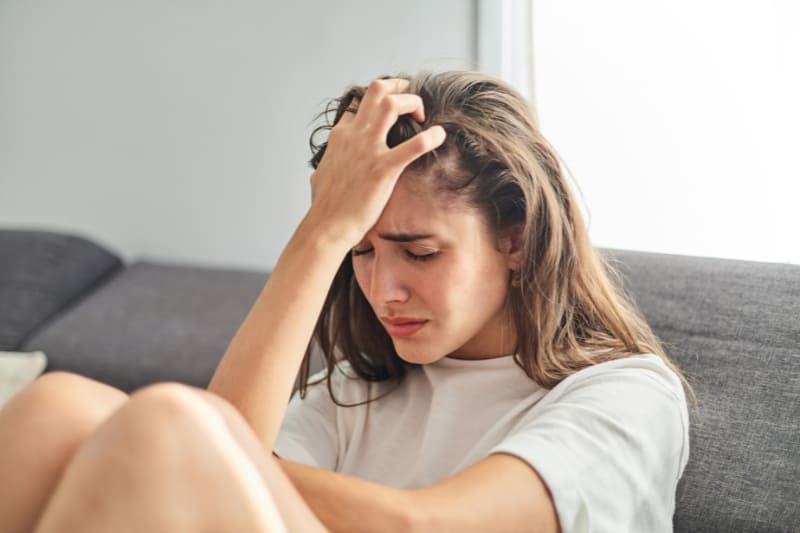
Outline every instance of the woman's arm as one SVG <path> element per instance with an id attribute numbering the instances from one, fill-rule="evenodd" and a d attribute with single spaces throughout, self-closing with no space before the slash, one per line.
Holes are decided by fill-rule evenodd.
<path id="1" fill-rule="evenodd" d="M 423 154 L 438 147 L 444 140 L 445 132 L 441 126 L 429 128 L 391 149 L 385 144 L 388 131 L 400 115 L 410 114 L 420 122 L 424 120 L 423 104 L 420 96 L 404 93 L 410 85 L 406 79 L 373 80 L 355 112 L 346 112 L 329 134 L 326 152 L 312 177 L 312 206 L 287 245 L 260 295 L 226 351 L 209 385 L 209 390 L 227 399 L 239 410 L 257 434 L 265 449 L 272 450 L 302 358 L 332 281 L 343 257 L 377 221 L 390 197 L 398 178 L 406 166 Z"/>
<path id="2" fill-rule="evenodd" d="M 548 488 L 537 472 L 521 459 L 505 453 L 494 454 L 432 486 L 406 490 L 393 488 L 334 472 L 277 458 L 278 463 L 316 516 L 333 532 L 416 532 L 420 533 L 506 531 L 529 531 L 541 533 L 556 533 L 561 531 L 553 500 Z"/>
<path id="3" fill-rule="evenodd" d="M 348 247 L 325 235 L 307 216 L 292 236 L 261 293 L 231 342 L 207 389 L 223 397 L 236 406 L 254 430 L 266 450 L 271 450 L 278 432 L 302 358 L 333 277 Z"/>
<path id="4" fill-rule="evenodd" d="M 275 456 L 275 460 L 314 514 L 331 533 L 369 533 L 373 532 L 392 533 L 408 533 L 417 531 L 417 512 L 410 491 L 396 489 L 355 477 L 286 460 Z"/>

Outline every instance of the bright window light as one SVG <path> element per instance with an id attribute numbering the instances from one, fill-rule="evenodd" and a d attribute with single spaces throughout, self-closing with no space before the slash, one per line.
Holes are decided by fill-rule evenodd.
<path id="1" fill-rule="evenodd" d="M 543 131 L 571 170 L 581 190 L 594 244 L 606 247 L 762 261 L 800 263 L 800 33 L 800 3 L 791 0 L 757 1 L 706 1 L 674 0 L 667 2 L 564 0 L 535 0 L 532 11 L 533 99 Z"/>

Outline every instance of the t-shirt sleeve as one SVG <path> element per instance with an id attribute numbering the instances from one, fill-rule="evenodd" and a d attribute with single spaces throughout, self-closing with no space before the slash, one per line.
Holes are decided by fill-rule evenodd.
<path id="1" fill-rule="evenodd" d="M 688 460 L 689 447 L 688 414 L 683 389 L 677 376 L 656 356 L 628 358 L 599 364 L 572 375 L 552 390 L 490 454 L 502 452 L 517 456 L 532 466 L 549 487 L 563 533 L 621 531 L 672 531 L 672 520 L 677 483 Z"/>
<path id="2" fill-rule="evenodd" d="M 305 398 L 300 398 L 299 391 L 295 392 L 291 398 L 273 448 L 273 452 L 280 457 L 292 461 L 327 469 L 334 470 L 337 464 L 338 448 L 337 425 L 337 407 L 330 397 L 326 381 L 308 386 Z M 325 374 L 325 370 L 310 377 L 308 381 L 313 381 Z"/>

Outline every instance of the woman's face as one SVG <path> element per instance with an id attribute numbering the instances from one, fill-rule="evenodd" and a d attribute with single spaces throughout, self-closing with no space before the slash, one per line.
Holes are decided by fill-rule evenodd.
<path id="1" fill-rule="evenodd" d="M 445 356 L 468 359 L 496 357 L 512 353 L 517 342 L 505 303 L 512 263 L 510 255 L 499 250 L 506 244 L 497 241 L 480 213 L 459 199 L 448 199 L 435 193 L 419 175 L 406 171 L 400 178 L 390 199 L 377 223 L 352 250 L 355 278 L 375 313 L 392 338 L 397 353 L 406 361 L 419 364 L 431 363 Z"/>

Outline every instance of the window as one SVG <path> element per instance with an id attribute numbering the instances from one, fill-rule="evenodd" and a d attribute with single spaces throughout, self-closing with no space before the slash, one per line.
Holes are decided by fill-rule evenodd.
<path id="1" fill-rule="evenodd" d="M 483 67 L 500 75 L 531 96 L 543 132 L 566 162 L 582 192 L 592 238 L 598 246 L 751 260 L 800 263 L 800 103 L 800 4 L 787 0 L 737 2 L 674 0 L 670 2 L 534 0 L 491 2 L 479 2 L 479 56 Z M 528 43 L 530 74 L 510 67 L 508 57 L 523 53 L 498 46 L 494 57 L 484 52 L 490 18 L 481 15 L 495 5 L 495 20 L 506 20 L 499 34 L 516 33 L 517 42 Z M 526 75 L 534 80 L 525 88 Z"/>

